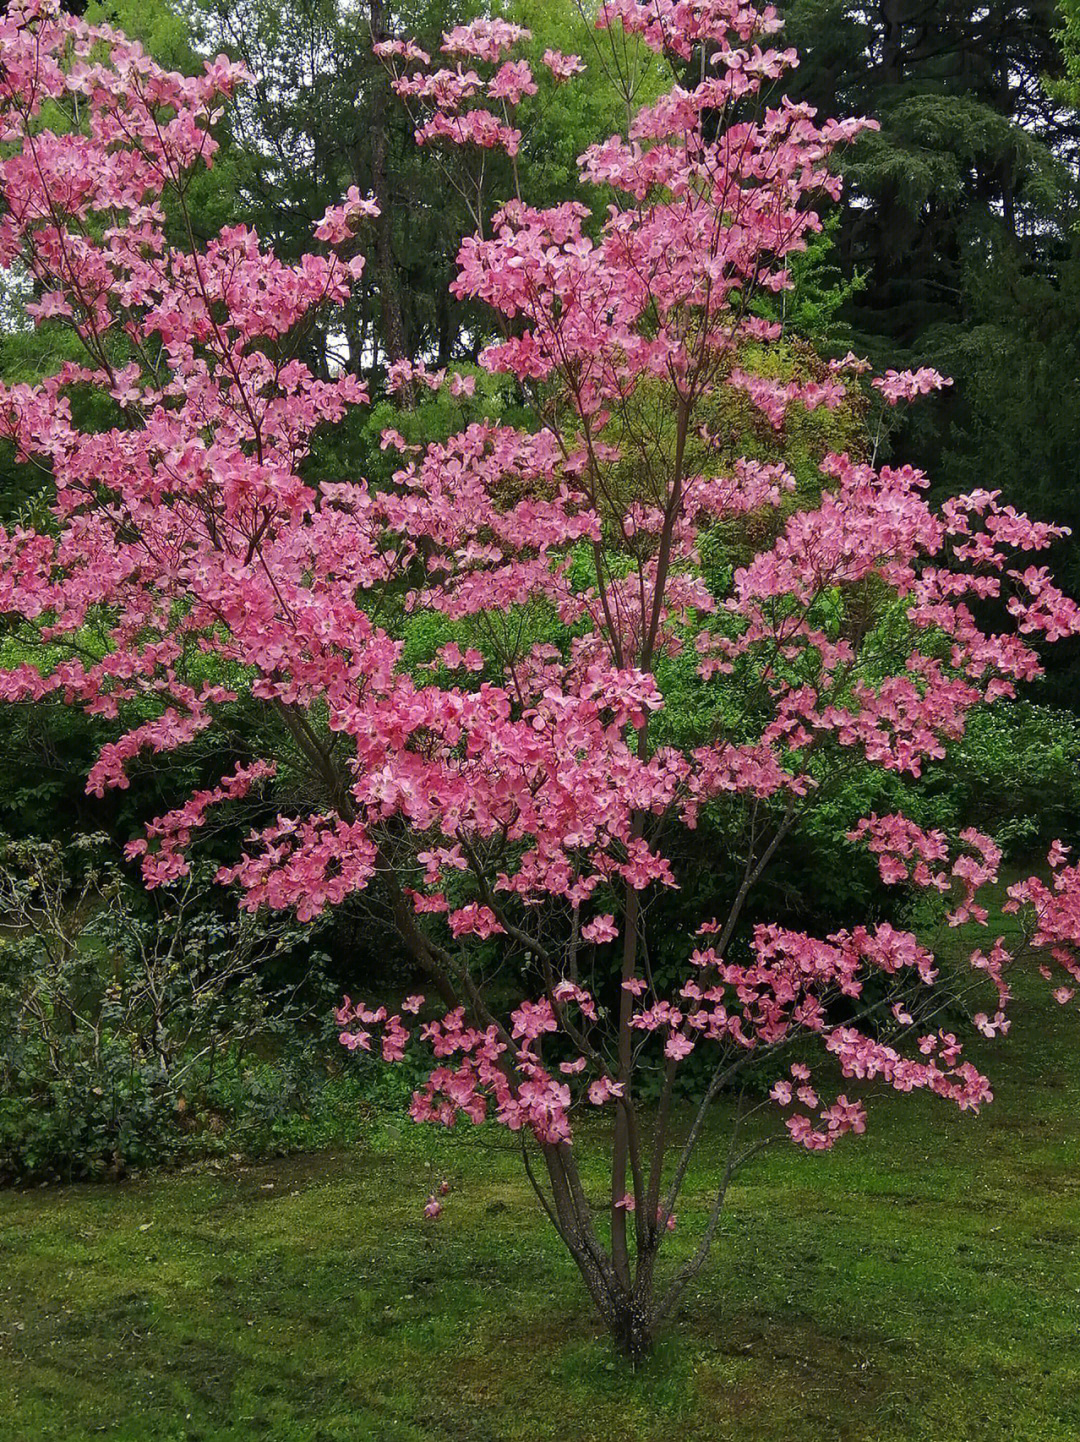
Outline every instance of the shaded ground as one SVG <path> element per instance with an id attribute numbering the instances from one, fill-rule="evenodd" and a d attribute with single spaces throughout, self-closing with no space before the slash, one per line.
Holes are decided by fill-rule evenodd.
<path id="1" fill-rule="evenodd" d="M 613 1363 L 564 1260 L 544 1229 L 505 1137 L 406 1130 L 358 1150 L 225 1173 L 194 1173 L 123 1185 L 0 1194 L 0 1442 L 272 1439 L 276 1442 L 677 1442 L 951 1442 L 955 1439 L 1077 1442 L 1080 1426 L 1080 1020 L 1045 1000 L 1019 1007 L 1016 1034 L 989 1057 L 999 1096 L 980 1118 L 961 1117 L 934 1099 L 884 1101 L 871 1111 L 871 1132 L 822 1159 L 781 1148 L 765 1154 L 734 1189 L 714 1258 L 648 1367 L 635 1377 Z M 444 1215 L 435 1226 L 420 1220 L 423 1198 L 442 1174 L 455 1182 Z M 705 1207 L 704 1176 L 681 1207 L 677 1237 L 688 1246 Z"/>

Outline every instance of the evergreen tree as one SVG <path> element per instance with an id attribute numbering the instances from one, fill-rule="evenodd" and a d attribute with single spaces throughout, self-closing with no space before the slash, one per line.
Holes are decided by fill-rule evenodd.
<path id="1" fill-rule="evenodd" d="M 864 135 L 842 162 L 847 184 L 837 243 L 844 270 L 864 278 L 844 308 L 858 348 L 876 361 L 899 354 L 908 364 L 932 364 L 956 378 L 956 385 L 892 436 L 893 453 L 926 466 L 943 488 L 1000 487 L 1015 504 L 1072 522 L 1075 536 L 1053 561 L 1074 583 L 1080 572 L 1079 413 L 1076 394 L 1080 379 L 1080 256 L 1076 234 L 1080 124 L 1080 0 L 1049 0 L 869 0 L 787 0 L 788 38 L 804 53 L 795 91 L 828 113 L 865 113 L 878 119 L 881 131 Z M 1075 664 L 1059 655 L 1053 689 L 1068 702 L 1076 691 Z M 1075 80 L 1071 89 L 1064 81 L 1070 59 Z"/>
<path id="2" fill-rule="evenodd" d="M 789 38 L 804 54 L 795 89 L 827 112 L 866 113 L 880 121 L 879 133 L 865 135 L 843 163 L 847 181 L 840 251 L 849 267 L 867 272 L 868 282 L 854 303 L 857 326 L 871 348 L 895 355 L 897 345 L 921 359 L 943 344 L 939 329 L 967 322 L 973 315 L 972 264 L 1013 263 L 1017 255 L 1047 265 L 1061 231 L 1060 215 L 1069 198 L 1080 127 L 1077 116 L 1048 93 L 1045 77 L 1061 73 L 1056 0 L 995 0 L 978 6 L 967 0 L 791 0 L 786 9 Z"/>

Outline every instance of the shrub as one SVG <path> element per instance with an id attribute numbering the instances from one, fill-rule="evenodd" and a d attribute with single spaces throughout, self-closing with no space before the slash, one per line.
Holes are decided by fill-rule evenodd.
<path id="1" fill-rule="evenodd" d="M 327 1074 L 329 1005 L 321 955 L 315 954 L 289 988 L 275 988 L 265 979 L 277 960 L 310 947 L 310 928 L 224 913 L 212 904 L 206 875 L 196 874 L 152 899 L 130 885 L 98 836 L 85 836 L 66 849 L 56 842 L 0 842 L 0 905 L 8 923 L 0 944 L 0 1180 L 76 1179 L 121 1174 L 189 1155 L 230 1149 L 263 1154 L 346 1134 L 361 1072 Z"/>

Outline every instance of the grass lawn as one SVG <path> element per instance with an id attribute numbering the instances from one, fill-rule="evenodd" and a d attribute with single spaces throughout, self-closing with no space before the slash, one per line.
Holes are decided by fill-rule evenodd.
<path id="1" fill-rule="evenodd" d="M 822 1159 L 779 1147 L 759 1158 L 732 1191 L 716 1253 L 647 1367 L 635 1376 L 613 1361 L 571 1269 L 544 1227 L 505 1135 L 383 1130 L 357 1151 L 129 1183 L 0 1194 L 0 1442 L 270 1438 L 277 1442 L 510 1442 L 751 1442 L 949 1442 L 953 1439 L 1048 1442 L 1080 1437 L 1080 1022 L 1035 993 L 1018 1007 L 1014 1033 L 990 1058 L 999 1097 L 976 1119 L 929 1098 L 884 1100 L 871 1110 L 870 1131 Z M 706 1173 L 699 1171 L 681 1207 L 677 1237 L 688 1246 L 704 1214 Z M 444 1174 L 455 1183 L 442 1219 L 431 1225 L 419 1213 L 433 1180 Z"/>

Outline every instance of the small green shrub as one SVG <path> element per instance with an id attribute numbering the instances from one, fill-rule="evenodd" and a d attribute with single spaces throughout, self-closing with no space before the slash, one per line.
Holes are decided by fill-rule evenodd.
<path id="1" fill-rule="evenodd" d="M 264 1156 L 351 1138 L 362 1121 L 362 1091 L 370 1064 L 341 1056 L 332 1036 L 332 996 L 320 954 L 309 954 L 311 928 L 239 914 L 197 874 L 151 897 L 128 882 L 99 837 L 88 837 L 65 849 L 57 843 L 0 841 L 0 906 L 6 926 L 0 938 L 0 1181 L 72 1180 L 119 1175 L 187 1157 L 225 1152 Z M 268 982 L 283 971 L 295 978 L 286 989 Z"/>

